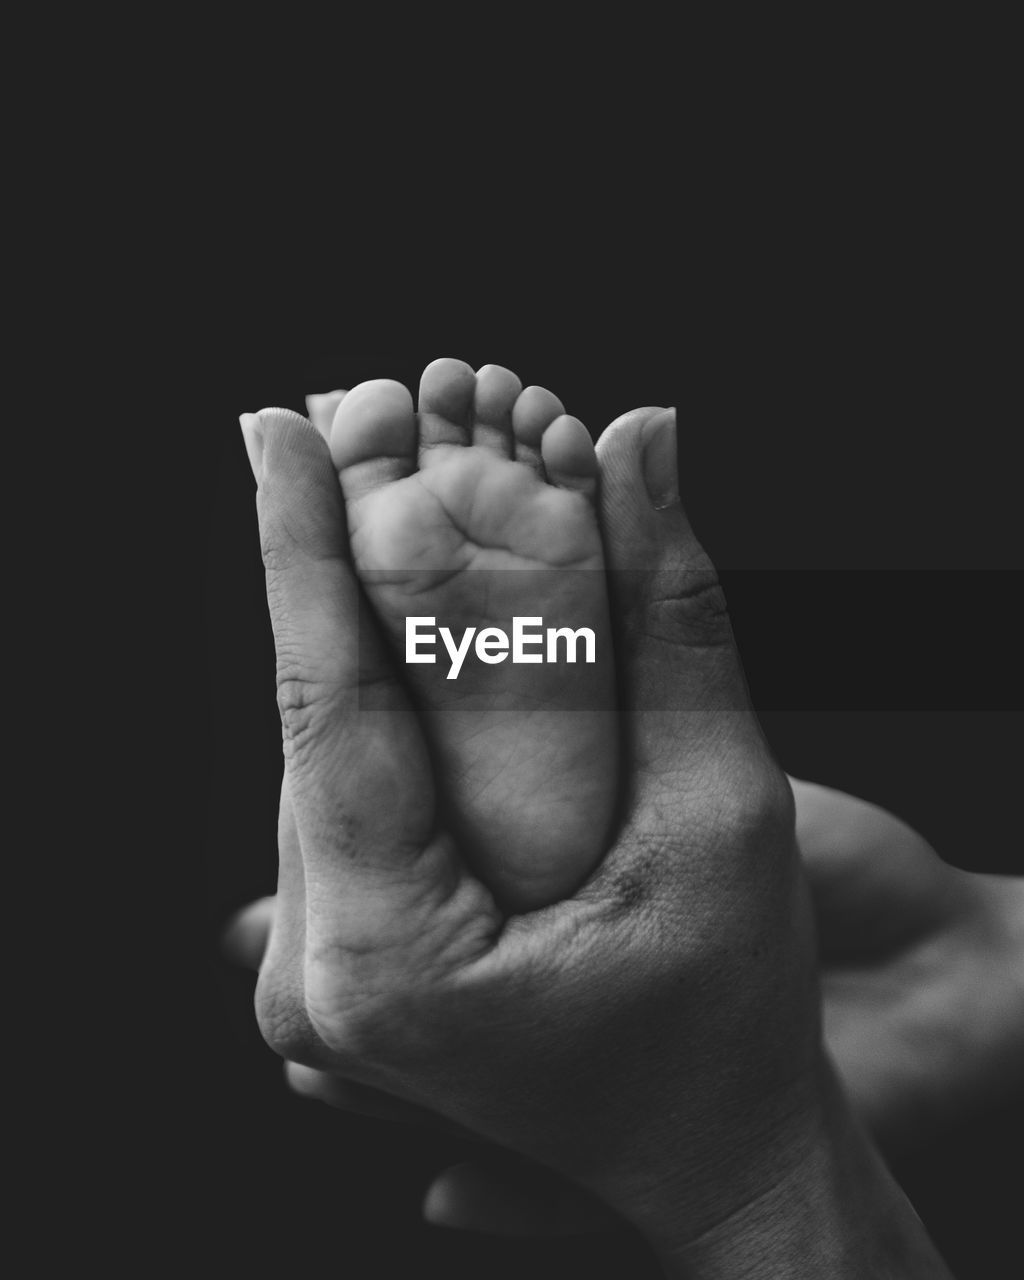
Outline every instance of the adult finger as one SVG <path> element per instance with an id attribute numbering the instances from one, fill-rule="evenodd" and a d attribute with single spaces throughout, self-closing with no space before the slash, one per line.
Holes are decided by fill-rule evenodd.
<path id="1" fill-rule="evenodd" d="M 598 1200 L 540 1167 L 510 1158 L 504 1161 L 469 1161 L 446 1169 L 435 1178 L 424 1197 L 423 1215 L 433 1225 L 507 1236 L 560 1236 L 617 1230 L 624 1224 Z"/>
<path id="2" fill-rule="evenodd" d="M 247 425 L 260 447 L 257 505 L 277 663 L 277 691 L 283 731 L 286 778 L 282 814 L 289 800 L 301 859 L 304 920 L 273 931 L 269 948 L 284 964 L 265 959 L 260 983 L 268 995 L 261 1015 L 265 1035 L 285 1057 L 308 1058 L 301 1031 L 292 1045 L 297 993 L 325 1027 L 348 1021 L 338 1010 L 394 983 L 398 972 L 422 967 L 450 949 L 463 927 L 472 928 L 478 908 L 488 907 L 472 889 L 458 893 L 466 874 L 449 839 L 433 839 L 435 818 L 432 769 L 419 727 L 375 621 L 364 604 L 349 560 L 342 495 L 325 441 L 309 422 L 288 410 L 265 410 Z M 467 946 L 482 946 L 474 934 Z"/>
<path id="3" fill-rule="evenodd" d="M 273 895 L 258 899 L 242 908 L 231 917 L 224 929 L 222 937 L 222 947 L 227 958 L 242 967 L 258 970 L 267 946 L 273 921 L 276 899 Z"/>
<path id="4" fill-rule="evenodd" d="M 636 788 L 652 783 L 658 792 L 682 796 L 706 784 L 708 771 L 737 740 L 746 745 L 760 740 L 716 571 L 693 532 L 680 498 L 675 411 L 648 407 L 623 415 L 604 431 L 597 444 L 601 475 L 600 508 L 612 593 L 629 763 Z"/>

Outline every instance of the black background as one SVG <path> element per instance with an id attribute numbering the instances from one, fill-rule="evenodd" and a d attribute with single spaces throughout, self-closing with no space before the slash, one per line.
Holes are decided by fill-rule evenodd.
<path id="1" fill-rule="evenodd" d="M 223 962 L 217 939 L 232 910 L 273 888 L 280 747 L 252 481 L 237 425 L 238 413 L 276 404 L 303 409 L 303 395 L 383 375 L 415 385 L 423 365 L 441 355 L 504 364 L 556 393 L 594 431 L 640 403 L 678 406 L 683 496 L 697 531 L 722 572 L 754 698 L 774 749 L 787 770 L 881 802 L 919 828 L 949 862 L 974 870 L 1024 874 L 1020 836 L 1019 483 L 1014 461 L 1020 418 L 1007 278 L 1007 166 L 981 106 L 969 121 L 951 90 L 948 110 L 909 98 L 902 117 L 869 122 L 859 98 L 849 119 L 817 128 L 808 103 L 793 104 L 800 135 L 788 143 L 753 117 L 732 121 L 723 145 L 709 126 L 724 103 L 704 104 L 705 154 L 663 143 L 643 150 L 625 126 L 584 157 L 567 126 L 543 174 L 525 150 L 485 151 L 475 167 L 458 137 L 431 144 L 425 175 L 401 174 L 402 198 L 349 145 L 299 177 L 293 160 L 225 196 L 213 175 L 228 146 L 182 197 L 168 186 L 168 226 L 180 215 L 189 240 L 159 237 L 170 323 L 153 334 L 159 378 L 145 394 L 173 406 L 174 423 L 155 446 L 152 473 L 169 480 L 169 504 L 159 518 L 175 570 L 143 637 L 162 741 L 142 763 L 161 786 L 136 796 L 153 833 L 127 914 L 148 932 L 123 995 L 133 1037 L 158 1049 L 140 1069 L 131 1038 L 114 1070 L 117 1086 L 136 1101 L 113 1233 L 151 1272 L 171 1258 L 198 1274 L 266 1276 L 309 1267 L 358 1280 L 423 1273 L 460 1277 L 640 1277 L 654 1273 L 635 1240 L 493 1241 L 425 1228 L 418 1213 L 430 1173 L 467 1155 L 458 1142 L 336 1113 L 290 1097 L 251 1016 L 253 979 Z M 993 1109 L 896 1168 L 914 1203 L 960 1280 L 1017 1276 L 1022 1104 Z M 332 186 L 320 175 L 359 170 L 360 184 Z M 165 968 L 171 978 L 163 1004 L 146 993 Z"/>

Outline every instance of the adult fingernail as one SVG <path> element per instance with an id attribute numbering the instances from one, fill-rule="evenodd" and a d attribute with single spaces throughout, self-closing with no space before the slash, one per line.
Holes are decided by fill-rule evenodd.
<path id="1" fill-rule="evenodd" d="M 680 499 L 677 465 L 677 446 L 676 413 L 673 407 L 654 415 L 644 423 L 641 432 L 644 480 L 653 505 L 658 511 L 679 503 Z"/>
<path id="2" fill-rule="evenodd" d="M 257 485 L 261 483 L 263 471 L 263 456 L 264 444 L 262 428 L 258 414 L 244 413 L 239 416 L 239 421 L 247 453 Z"/>

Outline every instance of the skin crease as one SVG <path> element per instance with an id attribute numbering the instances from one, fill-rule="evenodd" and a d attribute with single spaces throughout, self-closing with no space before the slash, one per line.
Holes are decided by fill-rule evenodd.
<path id="1" fill-rule="evenodd" d="M 642 481 L 647 409 L 619 420 L 603 437 L 605 527 L 631 522 L 633 543 L 654 572 L 626 583 L 613 603 L 625 676 L 628 799 L 622 828 L 597 873 L 575 897 L 503 924 L 485 888 L 464 870 L 451 839 L 435 830 L 431 774 L 415 724 L 371 634 L 355 635 L 354 582 L 344 562 L 339 500 L 322 440 L 301 419 L 279 413 L 259 424 L 262 476 L 258 503 L 276 647 L 288 786 L 282 808 L 280 899 L 257 990 L 257 1013 L 266 1039 L 284 1057 L 426 1107 L 581 1184 L 642 1231 L 671 1274 L 731 1275 L 741 1262 L 755 1274 L 862 1275 L 866 1255 L 899 1259 L 905 1275 L 946 1275 L 848 1113 L 820 1050 L 811 904 L 797 854 L 792 792 L 767 750 L 752 714 L 711 571 L 676 497 L 645 504 Z M 691 711 L 666 714 L 653 696 L 666 682 L 691 697 Z M 358 690 L 374 691 L 374 711 L 359 711 Z"/>

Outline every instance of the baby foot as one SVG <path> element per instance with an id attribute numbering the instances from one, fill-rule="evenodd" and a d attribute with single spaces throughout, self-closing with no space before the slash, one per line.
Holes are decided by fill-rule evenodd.
<path id="1" fill-rule="evenodd" d="M 450 811 L 446 814 L 475 868 L 506 909 L 529 910 L 555 901 L 576 889 L 604 854 L 616 798 L 617 740 L 613 655 L 601 539 L 595 509 L 598 469 L 590 434 L 548 390 L 522 385 L 512 372 L 492 364 L 475 373 L 461 361 L 441 359 L 428 366 L 420 379 L 418 414 L 406 387 L 389 379 L 360 383 L 339 402 L 330 432 L 331 451 L 345 497 L 353 562 L 372 607 L 392 643 L 422 715 Z M 517 618 L 525 639 L 517 651 Z"/>

